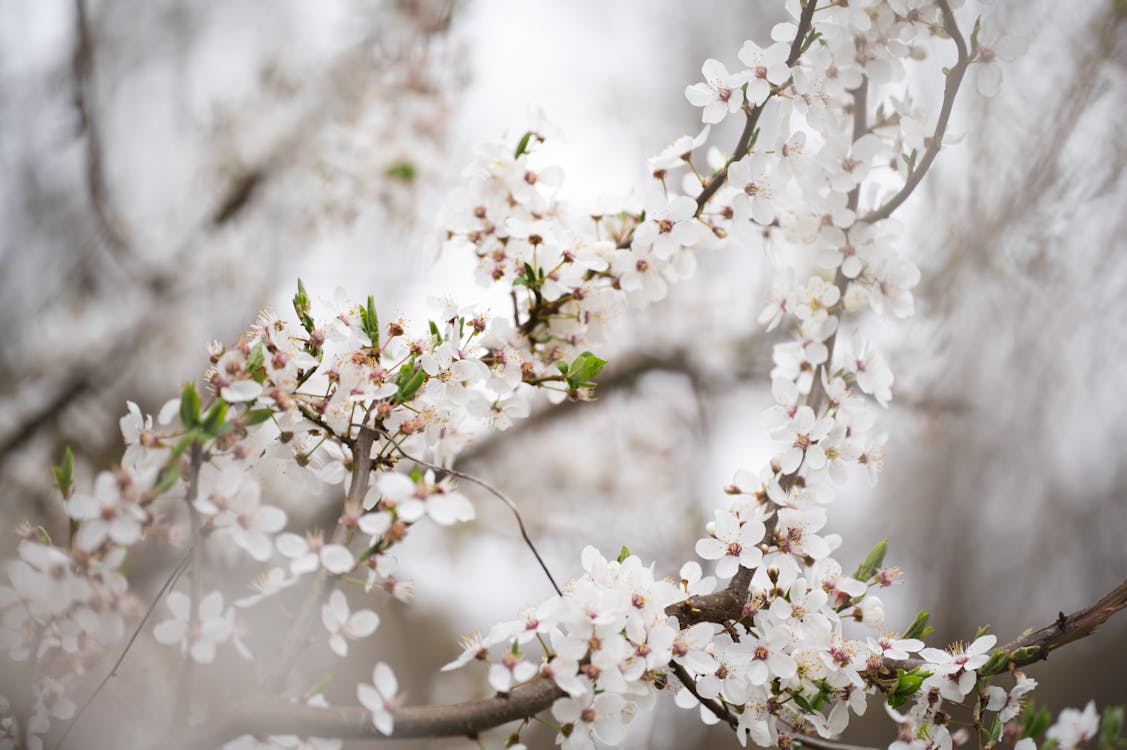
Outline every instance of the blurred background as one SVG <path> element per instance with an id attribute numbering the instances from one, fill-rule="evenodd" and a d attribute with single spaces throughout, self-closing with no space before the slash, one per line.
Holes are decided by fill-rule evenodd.
<path id="1" fill-rule="evenodd" d="M 644 158 L 700 124 L 682 94 L 708 56 L 732 65 L 745 38 L 763 43 L 782 14 L 774 3 L 706 0 L 692 3 L 464 0 L 387 1 L 7 0 L 0 7 L 0 475 L 5 528 L 27 518 L 58 529 L 64 518 L 48 470 L 68 444 L 75 447 L 81 478 L 113 464 L 122 451 L 117 421 L 129 399 L 151 413 L 205 367 L 208 340 L 234 341 L 264 307 L 286 314 L 297 276 L 327 300 L 339 284 L 356 300 L 374 293 L 382 314 L 426 319 L 428 298 L 450 293 L 472 300 L 470 260 L 441 253 L 441 219 L 478 142 L 521 130 L 537 106 L 566 136 L 551 152 L 567 172 L 566 193 L 580 201 L 637 193 L 648 179 Z M 905 567 L 904 585 L 884 592 L 889 625 L 904 628 L 921 607 L 931 611 L 935 643 L 972 637 L 986 623 L 1005 641 L 1092 602 L 1127 576 L 1127 129 L 1127 6 L 1120 0 L 996 2 L 985 10 L 1028 45 L 994 100 L 978 98 L 971 78 L 960 96 L 952 129 L 960 134 L 898 217 L 906 227 L 904 247 L 924 271 L 913 320 L 879 325 L 896 374 L 886 469 L 875 491 L 859 476 L 831 510 L 831 525 L 846 541 L 837 556 L 848 569 L 883 537 L 891 542 L 887 561 Z M 670 575 L 685 560 L 735 470 L 765 464 L 772 449 L 760 425 L 774 338 L 753 323 L 772 279 L 764 248 L 734 242 L 702 258 L 699 271 L 661 303 L 623 321 L 603 354 L 609 361 L 596 404 L 544 406 L 529 421 L 475 444 L 459 463 L 515 498 L 557 578 L 574 574 L 586 543 L 613 555 L 623 544 Z M 480 520 L 460 529 L 419 529 L 399 557 L 417 592 L 411 606 L 357 593 L 352 604 L 378 609 L 383 623 L 368 652 L 354 645 L 346 670 L 335 666 L 328 699 L 350 705 L 376 658 L 390 660 L 411 703 L 453 702 L 487 694 L 484 673 L 436 671 L 458 653 L 457 638 L 537 604 L 550 593 L 506 510 L 470 487 Z M 145 635 L 75 733 L 90 748 L 144 738 L 142 718 L 169 696 L 175 656 Z M 1127 617 L 1028 671 L 1042 683 L 1035 698 L 1054 707 L 1127 701 Z M 680 748 L 726 746 L 732 739 L 679 710 L 662 710 L 636 719 L 627 747 Z M 281 485 L 273 490 L 294 521 L 324 522 L 333 497 L 288 496 Z M 173 559 L 153 545 L 135 567 L 139 597 L 160 587 Z M 892 727 L 876 705 L 849 740 L 887 745 Z M 231 700 L 222 665 L 212 669 L 215 703 Z M 939 99 L 938 76 L 918 82 L 917 102 Z M 731 147 L 739 124 L 713 130 L 713 142 Z M 550 733 L 525 734 L 532 747 L 551 747 Z M 209 560 L 218 578 L 231 561 Z M 456 741 L 403 747 L 465 747 Z"/>

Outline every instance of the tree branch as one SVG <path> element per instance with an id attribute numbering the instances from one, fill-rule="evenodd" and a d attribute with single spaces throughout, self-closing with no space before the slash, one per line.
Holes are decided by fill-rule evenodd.
<path id="1" fill-rule="evenodd" d="M 395 715 L 394 731 L 390 737 L 379 733 L 372 723 L 372 714 L 362 707 L 315 707 L 266 698 L 251 698 L 240 704 L 231 715 L 222 720 L 202 722 L 186 732 L 176 750 L 211 750 L 232 738 L 245 734 L 277 734 L 374 740 L 431 737 L 474 736 L 489 729 L 542 712 L 566 693 L 550 680 L 539 677 L 514 689 L 507 695 L 449 705 L 400 708 Z"/>
<path id="2" fill-rule="evenodd" d="M 549 708 L 556 699 L 567 695 L 550 680 L 539 677 L 515 688 L 508 695 L 450 705 L 405 707 L 396 712 L 394 732 L 388 737 L 377 732 L 371 722 L 371 713 L 360 707 L 321 707 L 298 705 L 277 698 L 259 697 L 249 699 L 240 704 L 225 718 L 207 720 L 188 729 L 178 750 L 212 748 L 243 734 L 279 734 L 373 740 L 449 736 L 471 736 L 515 720 L 530 717 Z M 1127 607 L 1127 579 L 1091 606 L 1068 615 L 1060 614 L 1055 622 L 1019 638 L 1007 648 L 1038 647 L 1038 654 L 1014 662 L 1016 667 L 1043 659 L 1051 651 L 1090 635 L 1115 613 Z M 666 610 L 678 618 L 682 627 L 707 620 L 701 615 L 707 613 L 712 623 L 739 619 L 742 604 L 736 605 L 732 592 L 724 590 L 713 594 L 694 597 Z M 817 738 L 798 735 L 795 740 L 822 750 L 869 750 Z M 918 660 L 888 661 L 884 665 L 891 674 L 898 668 L 910 669 L 922 663 Z"/>
<path id="3" fill-rule="evenodd" d="M 941 147 L 955 99 L 970 60 L 966 42 L 957 24 L 948 0 L 937 0 L 943 14 L 945 29 L 956 45 L 958 57 L 956 63 L 948 73 L 944 91 L 944 96 L 938 120 L 929 144 L 920 162 L 911 170 L 905 183 L 897 193 L 883 205 L 865 215 L 860 221 L 870 224 L 889 217 L 913 192 L 929 169 Z"/>
<path id="4" fill-rule="evenodd" d="M 758 122 L 767 104 L 776 92 L 773 88 L 764 101 L 747 112 L 747 119 L 734 151 L 724 165 L 708 182 L 697 199 L 697 214 L 701 211 L 707 203 L 726 181 L 728 170 L 732 163 L 736 162 L 746 154 L 756 130 Z M 797 62 L 802 53 L 804 40 L 811 28 L 813 16 L 817 4 L 815 0 L 807 0 L 800 17 L 798 27 L 786 62 L 789 68 Z M 789 80 L 783 87 L 789 84 Z"/>

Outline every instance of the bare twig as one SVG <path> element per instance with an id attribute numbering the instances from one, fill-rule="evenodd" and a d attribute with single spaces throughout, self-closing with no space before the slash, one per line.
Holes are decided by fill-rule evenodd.
<path id="1" fill-rule="evenodd" d="M 245 734 L 288 734 L 346 739 L 383 740 L 404 738 L 474 736 L 489 729 L 543 712 L 566 693 L 550 680 L 539 677 L 514 689 L 505 695 L 451 705 L 407 707 L 396 710 L 393 734 L 386 736 L 374 729 L 371 711 L 360 707 L 316 707 L 267 698 L 252 698 L 240 703 L 227 718 L 199 723 L 184 734 L 176 750 L 211 750 L 233 737 Z"/>
<path id="2" fill-rule="evenodd" d="M 474 476 L 458 470 L 444 467 L 424 461 L 409 454 L 402 448 L 401 443 L 384 430 L 380 432 L 392 443 L 403 457 L 415 463 L 433 470 L 454 476 L 478 485 L 492 494 L 506 504 L 516 518 L 520 532 L 524 541 L 536 559 L 557 594 L 562 596 L 562 591 L 555 580 L 542 557 L 528 534 L 521 514 L 515 503 L 502 492 L 483 480 Z"/>
<path id="3" fill-rule="evenodd" d="M 697 689 L 695 681 L 685 668 L 676 662 L 670 661 L 669 666 L 677 678 L 695 698 L 720 720 L 726 723 L 735 731 L 738 727 L 738 720 L 725 705 L 715 700 L 702 696 Z"/>

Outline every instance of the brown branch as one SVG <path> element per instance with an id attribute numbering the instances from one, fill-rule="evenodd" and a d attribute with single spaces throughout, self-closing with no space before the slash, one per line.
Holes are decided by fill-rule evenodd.
<path id="1" fill-rule="evenodd" d="M 735 731 L 738 727 L 738 720 L 731 712 L 726 705 L 711 699 L 703 697 L 698 691 L 692 675 L 678 663 L 671 661 L 668 665 L 678 679 L 701 704 L 720 720 L 726 723 Z"/>
<path id="2" fill-rule="evenodd" d="M 402 708 L 396 714 L 394 732 L 388 738 L 374 730 L 369 711 L 356 707 L 337 707 L 327 708 L 299 705 L 273 698 L 256 697 L 239 704 L 229 716 L 218 720 L 212 719 L 190 727 L 178 749 L 211 748 L 242 734 L 279 734 L 373 740 L 449 736 L 471 736 L 506 723 L 538 714 L 566 693 L 548 679 L 537 678 L 512 690 L 508 695 L 444 706 L 421 706 Z M 1127 579 L 1095 604 L 1066 616 L 1062 614 L 1051 624 L 1019 638 L 1010 647 L 1039 647 L 1039 654 L 1014 663 L 1020 666 L 1039 660 L 1053 650 L 1090 635 L 1113 614 L 1127 607 L 1127 583 Z M 732 594 L 727 590 L 691 598 L 684 603 L 693 611 L 695 620 L 682 620 L 680 604 L 671 608 L 683 627 L 705 620 L 700 616 L 706 612 L 717 623 L 739 618 L 739 606 L 733 607 Z M 798 735 L 796 740 L 821 750 L 869 750 L 864 748 Z M 884 666 L 894 675 L 896 667 L 908 669 L 920 664 L 919 660 L 896 661 L 888 660 Z"/>
<path id="3" fill-rule="evenodd" d="M 94 85 L 94 45 L 85 0 L 74 0 L 75 43 L 72 59 L 73 92 L 74 104 L 81 130 L 85 131 L 86 141 L 84 178 L 91 207 L 96 223 L 97 233 L 119 262 L 125 260 L 134 253 L 111 209 L 104 172 L 101 133 L 92 96 Z"/>
<path id="4" fill-rule="evenodd" d="M 821 750 L 878 750 L 875 748 L 864 746 L 852 745 L 825 739 L 815 735 L 796 734 L 792 737 L 797 744 Z"/>
<path id="5" fill-rule="evenodd" d="M 432 737 L 474 736 L 489 729 L 538 714 L 567 694 L 550 680 L 538 677 L 513 689 L 510 693 L 480 700 L 448 705 L 405 707 L 395 713 L 394 730 L 389 737 L 379 733 L 372 724 L 372 714 L 362 707 L 315 707 L 266 698 L 252 698 L 242 702 L 226 719 L 201 722 L 188 730 L 176 748 L 180 750 L 211 750 L 232 738 L 245 734 L 285 734 L 305 736 L 374 740 Z"/>
<path id="6" fill-rule="evenodd" d="M 929 169 L 941 147 L 955 99 L 970 60 L 966 42 L 959 29 L 953 13 L 947 0 L 937 0 L 944 18 L 944 28 L 956 45 L 958 55 L 956 64 L 949 70 L 944 90 L 944 96 L 938 120 L 929 144 L 920 162 L 911 170 L 905 183 L 897 193 L 883 205 L 865 215 L 860 221 L 870 224 L 889 217 L 913 192 Z"/>
<path id="7" fill-rule="evenodd" d="M 726 181 L 729 167 L 746 154 L 753 138 L 760 118 L 767 104 L 776 92 L 772 89 L 762 103 L 748 110 L 745 125 L 732 154 L 723 166 L 708 182 L 697 199 L 697 213 L 703 210 L 704 206 Z M 795 37 L 792 43 L 786 64 L 790 67 L 797 62 L 803 51 L 803 43 L 811 28 L 813 16 L 816 6 L 816 0 L 807 0 L 801 14 Z M 789 80 L 781 86 L 780 90 L 790 84 Z"/>

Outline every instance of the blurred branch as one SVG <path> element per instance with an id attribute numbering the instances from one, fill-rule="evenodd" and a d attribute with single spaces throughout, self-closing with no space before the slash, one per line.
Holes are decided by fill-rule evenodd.
<path id="1" fill-rule="evenodd" d="M 185 552 L 156 595 L 130 637 L 111 669 L 81 706 L 67 725 L 65 730 L 55 746 L 55 750 L 61 750 L 70 731 L 78 722 L 89 706 L 110 680 L 114 676 L 157 606 L 163 599 L 168 590 L 172 587 L 179 576 L 188 565 L 194 549 L 193 543 Z"/>
<path id="2" fill-rule="evenodd" d="M 330 587 L 340 576 L 329 572 L 326 568 L 320 566 L 315 580 L 304 601 L 288 634 L 280 657 L 263 682 L 274 689 L 279 689 L 300 657 L 310 630 L 318 612 L 318 608 Z M 352 452 L 352 467 L 351 482 L 343 503 L 342 514 L 361 506 L 369 484 L 373 464 L 371 450 L 377 435 L 372 428 L 362 425 L 355 439 L 343 439 Z M 342 525 L 338 520 L 328 541 L 333 544 Z"/>
<path id="3" fill-rule="evenodd" d="M 86 142 L 84 179 L 98 234 L 113 256 L 120 262 L 133 255 L 133 251 L 113 212 L 104 173 L 102 143 L 96 104 L 93 100 L 95 47 L 85 0 L 75 0 L 74 5 L 75 42 L 72 63 L 74 105 L 78 116 L 80 132 L 84 132 Z"/>

